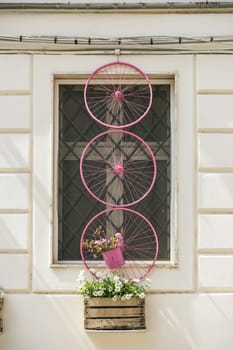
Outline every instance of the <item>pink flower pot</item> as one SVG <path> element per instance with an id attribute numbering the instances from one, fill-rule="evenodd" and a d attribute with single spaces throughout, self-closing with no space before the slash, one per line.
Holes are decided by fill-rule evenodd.
<path id="1" fill-rule="evenodd" d="M 122 254 L 122 250 L 118 247 L 118 248 L 108 251 L 102 253 L 102 255 L 107 267 L 110 269 L 112 269 L 120 267 L 125 264 L 124 258 Z"/>

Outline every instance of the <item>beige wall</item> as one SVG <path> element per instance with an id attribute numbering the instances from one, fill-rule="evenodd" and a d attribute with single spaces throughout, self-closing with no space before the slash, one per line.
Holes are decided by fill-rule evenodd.
<path id="1" fill-rule="evenodd" d="M 177 140 L 178 144 L 177 165 L 179 170 L 178 223 L 179 264 L 177 269 L 159 268 L 152 273 L 153 291 L 146 299 L 146 315 L 147 329 L 145 333 L 90 334 L 83 332 L 82 297 L 75 295 L 75 281 L 79 267 L 51 267 L 51 193 L 52 175 L 51 171 L 53 115 L 53 73 L 88 73 L 100 65 L 115 59 L 109 56 L 41 55 L 22 54 L 16 55 L 0 54 L 0 262 L 0 284 L 6 291 L 4 333 L 0 337 L 0 350 L 53 350 L 124 349 L 169 350 L 173 348 L 183 350 L 233 350 L 233 302 L 233 158 L 231 152 L 233 144 L 233 55 L 141 56 L 125 56 L 125 60 L 137 65 L 149 73 L 167 73 L 176 75 L 176 115 L 178 126 Z M 105 27 L 112 20 L 112 36 L 124 30 L 125 35 L 131 35 L 132 26 L 142 34 L 155 30 L 160 22 L 160 33 L 172 31 L 191 34 L 195 32 L 225 34 L 232 30 L 233 18 L 228 15 L 169 17 L 172 28 L 163 22 L 168 16 L 147 17 L 153 27 L 141 25 L 147 18 L 143 15 L 138 29 L 138 18 L 130 16 L 128 24 L 126 18 L 122 26 L 116 26 L 118 14 L 108 18 L 95 16 L 94 23 L 105 20 Z M 37 32 L 40 15 L 36 13 L 34 25 L 31 15 L 10 14 L 0 15 L 0 34 L 7 32 Z M 50 14 L 43 18 L 44 27 L 40 30 L 47 34 L 58 31 L 75 34 L 75 16 L 71 15 L 68 28 L 69 14 L 57 16 Z M 88 16 L 84 14 L 82 32 L 88 36 L 92 30 L 84 23 Z M 187 201 L 187 213 L 183 208 Z M 100 34 L 102 27 L 97 27 Z M 197 27 L 198 19 L 201 24 Z"/>

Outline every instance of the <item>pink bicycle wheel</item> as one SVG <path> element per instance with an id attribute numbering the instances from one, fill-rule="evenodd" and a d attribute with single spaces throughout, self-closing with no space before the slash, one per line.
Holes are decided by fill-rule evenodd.
<path id="1" fill-rule="evenodd" d="M 156 231 L 148 219 L 140 213 L 128 208 L 111 208 L 103 211 L 94 216 L 87 224 L 82 234 L 80 242 L 80 252 L 84 264 L 91 274 L 98 278 L 98 271 L 113 271 L 122 276 L 129 279 L 143 279 L 152 269 L 157 259 L 159 246 Z M 108 249 L 108 253 L 112 252 L 110 249 L 112 245 L 120 250 L 123 257 L 116 256 L 115 265 L 109 265 L 109 262 L 104 259 L 104 255 L 101 249 Z M 116 239 L 118 243 L 115 245 Z M 122 263 L 122 257 L 124 260 Z"/>
<path id="2" fill-rule="evenodd" d="M 107 127 L 122 128 L 128 127 L 135 124 L 145 117 L 151 107 L 152 99 L 152 88 L 148 77 L 139 69 L 131 64 L 120 62 L 114 62 L 100 67 L 91 74 L 86 83 L 84 91 L 84 100 L 88 113 L 99 123 Z"/>
<path id="3" fill-rule="evenodd" d="M 151 190 L 155 182 L 156 176 L 156 162 L 154 154 L 148 144 L 138 136 L 128 131 L 115 129 L 111 129 L 96 136 L 87 144 L 82 153 L 80 161 L 80 176 L 85 187 L 89 194 L 104 205 L 115 207 L 115 206 L 126 207 L 137 203 L 146 197 Z"/>

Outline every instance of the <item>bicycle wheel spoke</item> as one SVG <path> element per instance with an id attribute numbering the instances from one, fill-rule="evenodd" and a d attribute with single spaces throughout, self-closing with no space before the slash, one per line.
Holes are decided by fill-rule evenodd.
<path id="1" fill-rule="evenodd" d="M 93 139 L 89 143 L 85 148 L 82 154 L 80 162 L 80 174 L 84 185 L 88 192 L 97 200 L 106 205 L 126 207 L 137 203 L 147 196 L 154 184 L 156 176 L 156 163 L 154 155 L 148 144 L 136 135 L 128 131 L 111 129 L 98 135 Z"/>
<path id="2" fill-rule="evenodd" d="M 85 86 L 84 93 L 84 101 L 89 114 L 98 122 L 104 126 L 118 128 L 124 128 L 133 125 L 146 116 L 150 108 L 152 100 L 152 90 L 150 82 L 147 76 L 138 68 L 127 63 L 119 62 L 115 63 L 115 62 L 103 66 L 99 68 L 90 75 Z"/>
<path id="3" fill-rule="evenodd" d="M 95 251 L 94 244 L 98 243 L 95 233 L 97 229 L 101 234 L 98 238 L 108 240 L 115 236 L 116 232 L 121 233 L 122 237 L 120 245 L 124 260 L 124 264 L 114 268 L 118 275 L 124 276 L 129 279 L 142 279 L 151 271 L 156 261 L 158 253 L 158 239 L 155 230 L 149 220 L 139 213 L 134 210 L 126 208 L 111 208 L 103 211 L 94 216 L 86 226 L 82 234 L 80 245 L 80 250 L 83 261 L 86 266 L 94 276 L 98 277 L 98 271 L 109 270 L 109 268 L 106 264 L 102 255 L 101 251 Z"/>

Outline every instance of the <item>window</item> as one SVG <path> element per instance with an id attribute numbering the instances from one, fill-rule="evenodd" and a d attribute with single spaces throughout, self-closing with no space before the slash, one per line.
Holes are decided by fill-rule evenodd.
<path id="1" fill-rule="evenodd" d="M 83 55 L 36 55 L 33 59 L 33 165 L 32 177 L 33 195 L 32 209 L 33 215 L 33 258 L 32 285 L 33 291 L 73 291 L 78 272 L 83 266 L 76 256 L 65 255 L 68 249 L 68 240 L 64 241 L 63 231 L 58 229 L 57 224 L 63 225 L 62 220 L 58 221 L 56 215 L 65 203 L 65 199 L 59 203 L 58 198 L 58 163 L 58 139 L 59 113 L 58 108 L 59 94 L 59 86 L 67 85 L 73 88 L 85 84 L 86 78 L 97 67 L 109 62 L 111 58 L 106 55 Z M 170 91 L 171 148 L 170 181 L 170 219 L 170 234 L 166 239 L 164 233 L 160 240 L 160 260 L 150 274 L 152 282 L 151 291 L 182 291 L 193 290 L 194 284 L 194 270 L 196 198 L 197 188 L 196 184 L 195 111 L 195 61 L 192 55 L 132 55 L 124 58 L 152 75 L 156 71 L 156 76 L 150 75 L 155 90 L 157 85 L 161 85 L 161 89 L 168 84 Z M 92 125 L 92 117 L 86 116 L 86 127 L 80 123 L 77 128 L 86 132 L 91 126 L 90 137 L 103 130 L 96 125 Z M 72 246 L 70 253 L 75 254 L 79 253 L 78 240 L 75 242 L 72 234 L 69 238 Z M 131 131 L 147 137 L 144 128 L 141 124 Z M 85 200 L 84 206 L 91 204 L 91 198 L 85 196 L 81 191 L 79 200 Z M 75 149 L 69 154 L 74 163 L 77 158 Z M 78 103 L 71 99 L 70 110 Z M 87 141 L 86 137 L 78 146 L 82 147 Z M 154 103 L 160 103 L 156 96 L 154 91 Z M 79 109 L 86 113 L 82 102 Z M 83 76 L 84 71 L 86 75 L 83 80 L 76 79 Z M 165 248 L 161 248 L 163 238 L 165 242 Z M 144 121 L 149 123 L 149 114 Z M 169 79 L 170 75 L 174 76 L 174 81 Z M 169 261 L 161 260 L 171 256 Z M 80 222 L 85 222 L 86 218 L 81 218 Z M 58 231 L 60 241 L 58 250 Z M 154 216 L 158 219 L 155 209 Z M 146 209 L 151 208 L 148 203 Z M 156 222 L 157 232 L 159 226 Z M 155 186 L 159 185 L 158 179 Z M 160 192 L 164 187 L 160 186 Z M 159 121 L 154 119 L 154 123 Z"/>
<path id="2" fill-rule="evenodd" d="M 77 80 L 72 81 L 57 79 L 56 84 L 58 99 L 58 117 L 57 134 L 59 139 L 58 154 L 58 164 L 54 164 L 57 177 L 55 193 L 57 194 L 55 212 L 58 222 L 58 246 L 57 261 L 62 262 L 76 262 L 81 259 L 79 249 L 80 237 L 86 223 L 96 214 L 105 209 L 104 205 L 98 202 L 87 193 L 81 181 L 79 167 L 81 154 L 85 146 L 93 137 L 107 129 L 95 122 L 89 115 L 84 105 L 83 94 L 84 85 L 83 81 Z M 170 261 L 170 254 L 171 218 L 173 214 L 171 188 L 171 105 L 173 90 L 173 81 L 169 79 L 160 80 L 151 78 L 153 90 L 153 101 L 149 114 L 137 124 L 128 129 L 139 136 L 147 142 L 156 156 L 157 168 L 157 178 L 152 190 L 146 198 L 133 206 L 133 208 L 147 217 L 155 228 L 159 239 L 159 261 Z M 119 196 L 124 202 L 124 192 Z"/>

